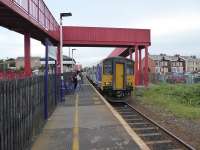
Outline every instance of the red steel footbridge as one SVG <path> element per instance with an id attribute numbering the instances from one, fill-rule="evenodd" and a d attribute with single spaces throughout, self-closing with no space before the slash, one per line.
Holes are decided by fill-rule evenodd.
<path id="1" fill-rule="evenodd" d="M 135 53 L 134 58 L 135 62 L 134 66 L 135 78 L 135 86 L 142 85 L 148 86 L 148 48 L 151 44 L 150 31 L 149 29 L 119 28 L 93 27 L 69 26 L 61 26 L 54 17 L 43 0 L 0 0 L 0 26 L 4 27 L 10 30 L 24 35 L 24 73 L 27 78 L 13 81 L 0 81 L 0 150 L 23 150 L 32 144 L 32 138 L 39 133 L 47 119 L 55 110 L 60 98 L 60 82 L 62 59 L 61 55 L 62 53 L 62 46 L 71 47 L 69 46 L 78 47 L 112 47 L 116 48 L 108 57 L 118 56 L 129 57 L 133 60 L 132 54 Z M 56 72 L 57 76 L 49 75 L 49 78 L 39 77 L 33 77 L 32 75 L 30 57 L 31 59 L 31 49 L 31 44 L 30 39 L 32 38 L 41 41 L 41 43 L 45 44 L 47 39 L 56 49 L 57 58 L 56 65 Z M 144 61 L 142 61 L 142 50 L 144 50 Z M 71 98 L 76 100 L 81 99 L 80 96 Z M 57 111 L 62 113 L 62 108 L 59 108 Z M 89 87 L 89 82 L 85 86 L 91 90 Z M 9 44 L 12 44 L 13 39 L 11 39 Z M 97 99 L 101 98 L 96 95 Z M 49 49 L 47 48 L 47 54 Z M 90 97 L 91 100 L 94 97 Z"/>

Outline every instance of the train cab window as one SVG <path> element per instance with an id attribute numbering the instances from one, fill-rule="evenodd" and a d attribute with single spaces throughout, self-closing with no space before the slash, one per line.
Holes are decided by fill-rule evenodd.
<path id="1" fill-rule="evenodd" d="M 105 75 L 109 75 L 112 74 L 112 62 L 110 61 L 105 61 L 103 65 L 103 72 Z"/>
<path id="2" fill-rule="evenodd" d="M 132 75 L 133 73 L 133 64 L 127 64 L 127 75 Z"/>

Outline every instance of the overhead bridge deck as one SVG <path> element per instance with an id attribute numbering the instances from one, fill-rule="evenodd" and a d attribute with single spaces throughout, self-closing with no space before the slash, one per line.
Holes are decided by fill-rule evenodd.
<path id="1" fill-rule="evenodd" d="M 69 149 L 76 150 L 80 149 L 83 150 L 128 150 L 132 150 L 143 149 L 144 143 L 138 139 L 138 136 L 130 135 L 124 127 L 123 123 L 119 121 L 111 111 L 102 98 L 85 78 L 84 84 L 82 84 L 80 89 L 73 94 L 69 95 L 65 97 L 65 102 L 59 105 L 44 127 L 43 132 L 39 136 L 33 145 L 31 150 L 71 150 Z"/>

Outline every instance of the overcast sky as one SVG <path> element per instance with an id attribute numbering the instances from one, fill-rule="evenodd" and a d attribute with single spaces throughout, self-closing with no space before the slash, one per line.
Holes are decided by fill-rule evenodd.
<path id="1" fill-rule="evenodd" d="M 157 54 L 164 53 L 168 54 L 195 55 L 200 56 L 200 0 L 167 0 L 163 1 L 157 0 L 153 0 L 149 1 L 145 0 L 136 1 L 130 0 L 81 0 L 73 0 L 69 1 L 63 0 L 56 1 L 50 0 L 45 0 L 46 3 L 50 10 L 57 19 L 59 18 L 59 13 L 62 12 L 68 11 L 72 12 L 73 16 L 64 19 L 64 25 L 108 27 L 144 28 L 151 29 L 151 35 L 152 45 L 150 48 L 150 54 Z M 0 27 L 0 58 L 23 56 L 23 36 Z M 107 56 L 113 49 L 111 48 L 78 48 L 74 55 L 78 62 L 87 65 L 95 62 Z M 32 56 L 44 56 L 44 48 L 39 41 L 32 40 L 31 52 Z M 68 48 L 64 48 L 64 54 L 68 55 Z"/>

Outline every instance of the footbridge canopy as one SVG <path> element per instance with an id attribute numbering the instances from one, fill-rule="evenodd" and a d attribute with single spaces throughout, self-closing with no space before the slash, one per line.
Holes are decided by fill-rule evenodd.
<path id="1" fill-rule="evenodd" d="M 131 47 L 135 45 L 144 45 L 149 46 L 150 44 L 150 30 L 148 29 L 142 29 L 116 28 L 112 28 L 92 27 L 80 27 L 70 26 L 66 26 L 64 27 L 63 28 L 63 40 L 64 46 L 71 46 L 92 47 Z"/>
<path id="2" fill-rule="evenodd" d="M 59 25 L 47 7 L 43 1 L 44 0 L 0 0 L 0 26 L 2 26 L 8 29 L 24 34 L 28 32 L 29 34 L 30 32 L 30 36 L 38 40 L 42 41 L 47 37 L 53 41 L 51 42 L 58 42 L 59 40 Z"/>

